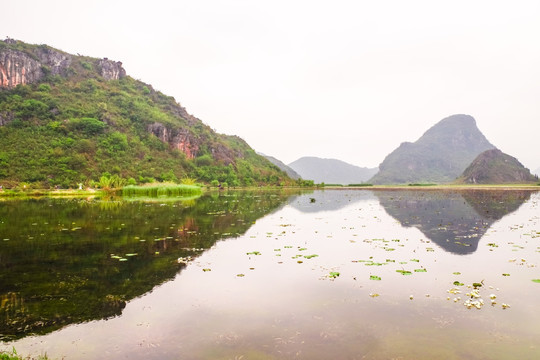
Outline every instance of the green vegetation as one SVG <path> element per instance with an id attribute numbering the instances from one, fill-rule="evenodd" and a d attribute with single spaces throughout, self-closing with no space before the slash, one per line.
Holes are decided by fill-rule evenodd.
<path id="1" fill-rule="evenodd" d="M 15 348 L 13 348 L 12 351 L 0 351 L 0 360 L 48 360 L 49 358 L 45 355 L 41 355 L 37 357 L 24 357 L 18 354 Z"/>
<path id="2" fill-rule="evenodd" d="M 162 196 L 173 197 L 178 197 L 200 195 L 202 192 L 201 188 L 195 185 L 178 184 L 170 183 L 154 183 L 140 186 L 133 185 L 129 185 L 122 188 L 122 195 L 128 197 L 137 197 L 141 196 L 146 197 L 158 197 Z"/>
<path id="3" fill-rule="evenodd" d="M 352 187 L 371 187 L 374 185 L 370 183 L 361 183 L 359 184 L 350 184 L 347 186 Z"/>
<path id="4" fill-rule="evenodd" d="M 218 134 L 198 119 L 188 114 L 173 98 L 156 91 L 150 86 L 128 76 L 115 80 L 107 80 L 100 75 L 99 59 L 74 55 L 65 76 L 47 74 L 40 84 L 20 85 L 12 89 L 0 89 L 0 143 L 0 184 L 7 190 L 25 183 L 32 188 L 76 188 L 81 183 L 87 186 L 95 185 L 101 188 L 140 184 L 157 181 L 179 182 L 182 178 L 191 178 L 203 183 L 217 182 L 228 186 L 299 185 L 277 167 L 251 149 L 247 143 L 238 137 Z M 9 48 L 21 51 L 38 60 L 37 51 L 42 47 L 22 43 L 8 44 L 1 42 L 0 50 Z M 119 184 L 105 184 L 106 180 L 115 177 Z"/>

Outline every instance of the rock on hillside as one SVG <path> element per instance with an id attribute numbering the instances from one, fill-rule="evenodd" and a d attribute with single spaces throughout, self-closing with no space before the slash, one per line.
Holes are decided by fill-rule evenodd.
<path id="1" fill-rule="evenodd" d="M 533 176 L 528 169 L 523 166 L 517 159 L 497 149 L 491 149 L 482 153 L 467 167 L 458 181 L 459 183 L 482 184 L 522 183 L 528 183 L 538 181 L 538 177 Z"/>
<path id="2" fill-rule="evenodd" d="M 316 183 L 339 184 L 347 185 L 363 183 L 377 172 L 378 168 L 370 168 L 360 167 L 335 159 L 327 159 L 315 157 L 303 157 L 289 164 L 289 166 L 299 174 L 304 179 L 312 180 Z"/>
<path id="3" fill-rule="evenodd" d="M 386 157 L 379 167 L 380 171 L 369 181 L 375 184 L 400 184 L 429 182 L 434 183 L 446 183 L 454 181 L 472 161 L 483 151 L 495 148 L 477 128 L 475 119 L 468 115 L 453 115 L 442 120 L 428 130 L 415 143 L 405 142 Z"/>

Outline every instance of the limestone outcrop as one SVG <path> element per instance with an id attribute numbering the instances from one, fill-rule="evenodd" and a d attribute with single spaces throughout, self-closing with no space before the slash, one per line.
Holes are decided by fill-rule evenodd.
<path id="1" fill-rule="evenodd" d="M 54 75 L 67 76 L 75 56 L 56 50 L 44 45 L 36 46 L 31 48 L 17 47 L 17 41 L 12 39 L 7 39 L 0 43 L 0 88 L 13 88 L 20 84 L 23 85 L 36 83 L 42 80 L 48 75 Z M 106 58 L 98 61 L 98 65 L 100 69 L 100 74 L 107 80 L 115 80 L 126 76 L 126 73 L 122 66 L 122 62 L 116 62 Z"/>
<path id="2" fill-rule="evenodd" d="M 122 62 L 118 61 L 116 62 L 108 59 L 107 57 L 103 59 L 99 60 L 99 66 L 101 70 L 101 76 L 107 80 L 117 80 L 121 78 L 126 76 L 126 72 L 122 66 Z"/>

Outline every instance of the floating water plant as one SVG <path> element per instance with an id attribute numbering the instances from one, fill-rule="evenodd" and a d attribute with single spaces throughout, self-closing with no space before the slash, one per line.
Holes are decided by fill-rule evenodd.
<path id="1" fill-rule="evenodd" d="M 248 255 L 260 255 L 262 254 L 258 251 L 254 251 L 246 253 Z"/>
<path id="2" fill-rule="evenodd" d="M 333 278 L 334 279 L 340 276 L 340 273 L 338 272 L 330 272 L 328 276 L 329 278 Z"/>
<path id="3" fill-rule="evenodd" d="M 401 273 L 403 275 L 411 275 L 412 273 L 411 271 L 403 270 L 399 269 L 397 270 L 396 271 L 396 272 Z"/>
<path id="4" fill-rule="evenodd" d="M 379 281 L 381 280 L 381 277 L 374 275 L 370 275 L 370 280 L 374 280 Z"/>
<path id="5" fill-rule="evenodd" d="M 421 269 L 416 269 L 413 271 L 418 272 L 426 272 L 428 271 L 424 268 L 419 268 Z"/>
<path id="6" fill-rule="evenodd" d="M 540 279 L 532 279 L 532 282 L 539 283 L 540 283 Z"/>

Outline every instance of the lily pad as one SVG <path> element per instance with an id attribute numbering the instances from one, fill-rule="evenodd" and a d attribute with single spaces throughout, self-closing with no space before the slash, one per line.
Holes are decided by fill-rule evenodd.
<path id="1" fill-rule="evenodd" d="M 426 272 L 428 271 L 424 268 L 419 268 L 421 269 L 416 269 L 413 271 L 418 272 Z"/>
<path id="2" fill-rule="evenodd" d="M 454 281 L 453 284 L 455 286 L 463 286 L 464 284 L 459 281 Z"/>
<path id="3" fill-rule="evenodd" d="M 381 280 L 381 277 L 375 275 L 371 275 L 370 278 L 370 280 L 374 280 L 379 281 Z"/>
<path id="4" fill-rule="evenodd" d="M 340 273 L 338 272 L 330 272 L 328 276 L 328 277 L 332 278 L 336 278 L 340 276 Z"/>
<path id="5" fill-rule="evenodd" d="M 540 283 L 540 279 L 533 279 L 532 281 L 536 283 Z"/>

